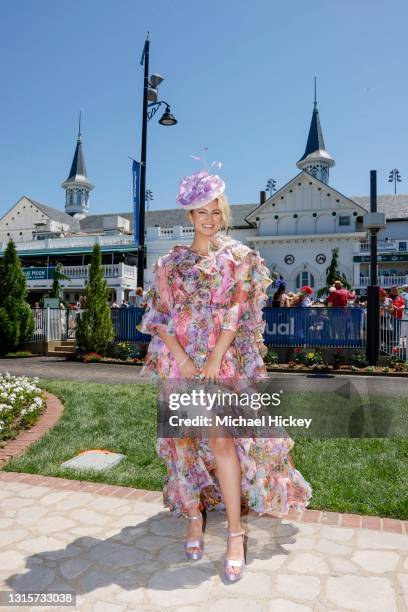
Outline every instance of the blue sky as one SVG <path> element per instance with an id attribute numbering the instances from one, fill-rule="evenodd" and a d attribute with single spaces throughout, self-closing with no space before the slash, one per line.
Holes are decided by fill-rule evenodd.
<path id="1" fill-rule="evenodd" d="M 399 191 L 407 194 L 408 98 L 406 29 L 408 5 L 402 0 L 387 5 L 381 0 L 303 1 L 245 0 L 166 1 L 106 0 L 3 0 L 1 7 L 0 42 L 1 57 L 0 138 L 0 215 L 4 214 L 23 194 L 63 210 L 64 193 L 60 185 L 67 177 L 75 147 L 79 109 L 83 116 L 83 139 L 88 175 L 95 187 L 90 200 L 90 213 L 123 212 L 132 209 L 130 156 L 140 159 L 141 114 L 143 75 L 140 59 L 146 33 L 150 30 L 151 49 L 150 70 L 166 77 L 160 88 L 160 97 L 169 101 L 178 123 L 174 128 L 158 125 L 159 114 L 149 122 L 147 184 L 154 194 L 153 209 L 174 207 L 180 178 L 202 167 L 190 157 L 208 147 L 207 161 L 220 160 L 231 203 L 256 202 L 268 178 L 275 178 L 279 188 L 298 172 L 295 164 L 304 152 L 313 106 L 313 75 L 317 75 L 318 103 L 326 147 L 337 163 L 330 173 L 330 185 L 349 196 L 369 194 L 369 169 L 378 169 L 378 193 L 392 193 L 393 186 L 386 182 L 390 168 L 398 167 L 403 178 Z"/>

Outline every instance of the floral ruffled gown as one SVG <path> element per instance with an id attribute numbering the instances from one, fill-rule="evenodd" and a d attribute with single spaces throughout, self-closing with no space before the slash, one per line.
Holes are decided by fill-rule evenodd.
<path id="1" fill-rule="evenodd" d="M 263 337 L 265 325 L 261 314 L 267 298 L 265 290 L 272 281 L 262 258 L 253 249 L 221 233 L 211 239 L 209 255 L 201 256 L 186 245 L 176 245 L 167 255 L 160 257 L 155 266 L 153 282 L 146 295 L 147 308 L 137 330 L 152 335 L 142 372 L 156 380 L 181 378 L 181 372 L 177 361 L 156 332 L 159 325 L 169 334 L 177 335 L 178 340 L 200 371 L 209 353 L 214 347 L 221 330 L 226 329 L 236 331 L 236 336 L 224 355 L 218 379 L 231 379 L 242 377 L 255 381 L 267 376 L 263 358 L 266 353 Z M 278 517 L 285 515 L 290 508 L 304 510 L 312 494 L 311 486 L 291 464 L 289 454 L 294 442 L 289 436 L 281 438 L 234 438 L 242 472 L 241 490 L 242 504 L 257 513 L 269 513 Z M 163 487 L 164 504 L 176 517 L 185 514 L 189 507 L 199 505 L 200 509 L 224 509 L 219 484 L 215 474 L 215 459 L 207 440 L 195 438 L 157 438 L 157 452 L 166 462 L 167 472 Z"/>

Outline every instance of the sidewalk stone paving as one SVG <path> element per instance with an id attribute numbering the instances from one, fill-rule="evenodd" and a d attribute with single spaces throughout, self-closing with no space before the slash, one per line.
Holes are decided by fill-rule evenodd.
<path id="1" fill-rule="evenodd" d="M 219 512 L 209 513 L 205 541 L 205 556 L 198 562 L 186 561 L 182 545 L 187 521 L 174 519 L 161 505 L 161 493 L 0 471 L 0 590 L 45 591 L 71 590 L 77 593 L 76 609 L 85 612 L 160 611 L 205 612 L 304 612 L 321 611 L 396 612 L 408 610 L 408 539 L 405 522 L 400 532 L 380 530 L 378 522 L 359 527 L 339 527 L 338 515 L 318 513 L 314 515 L 320 522 L 307 521 L 295 512 L 283 520 L 249 513 L 243 520 L 249 535 L 247 565 L 243 580 L 235 584 L 225 584 L 220 575 L 226 540 L 225 513 Z M 17 607 L 12 610 L 68 610 L 73 608 L 53 607 Z"/>

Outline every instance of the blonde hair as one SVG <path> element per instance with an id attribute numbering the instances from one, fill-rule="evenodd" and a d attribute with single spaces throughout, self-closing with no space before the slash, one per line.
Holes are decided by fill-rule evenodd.
<path id="1" fill-rule="evenodd" d="M 215 199 L 218 201 L 219 208 L 221 212 L 221 218 L 222 220 L 220 229 L 226 231 L 229 229 L 232 221 L 231 211 L 227 196 L 223 193 Z M 191 222 L 190 214 L 193 210 L 186 210 L 186 217 L 189 222 Z"/>

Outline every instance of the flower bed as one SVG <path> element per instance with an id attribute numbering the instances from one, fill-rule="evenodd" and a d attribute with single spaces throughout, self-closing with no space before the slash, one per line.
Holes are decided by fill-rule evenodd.
<path id="1" fill-rule="evenodd" d="M 287 361 L 283 363 L 279 363 L 278 355 L 271 349 L 269 349 L 264 359 L 267 370 L 271 371 L 294 372 L 305 372 L 345 374 L 382 375 L 408 376 L 408 361 L 403 360 L 395 354 L 387 359 L 382 365 L 370 366 L 366 358 L 366 354 L 360 351 L 352 354 L 351 357 L 347 357 L 343 354 L 341 349 L 336 348 L 331 355 L 326 353 L 326 359 L 318 349 L 295 347 L 286 356 Z"/>
<path id="2" fill-rule="evenodd" d="M 143 358 L 138 357 L 122 359 L 118 358 L 110 357 L 105 357 L 95 352 L 90 352 L 92 353 L 77 354 L 67 357 L 68 360 L 73 361 L 78 361 L 84 363 L 96 363 L 130 365 L 137 365 L 142 366 L 144 362 Z"/>
<path id="3" fill-rule="evenodd" d="M 22 430 L 34 425 L 40 415 L 43 411 L 46 405 L 46 399 L 44 391 L 35 385 L 40 379 L 37 377 L 30 379 L 24 376 L 13 376 L 8 373 L 4 374 L 0 374 L 0 447 L 5 440 L 16 437 L 15 436 Z"/>

